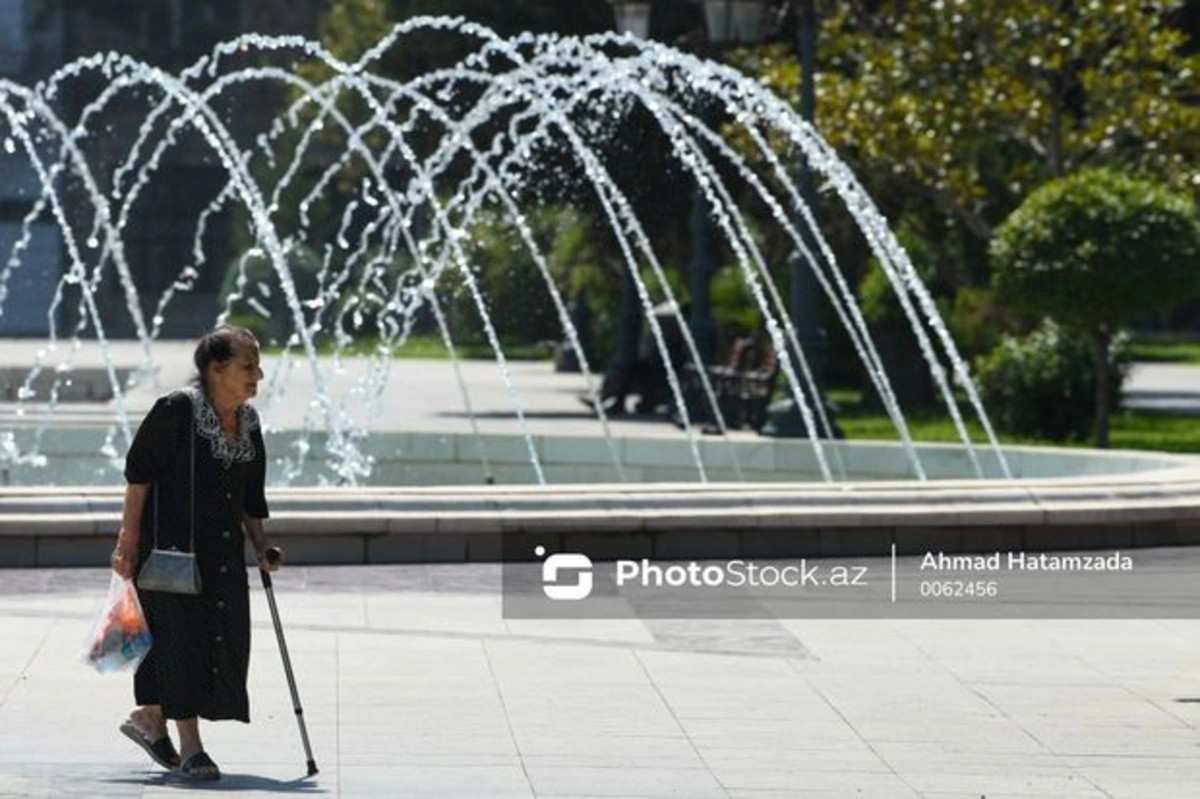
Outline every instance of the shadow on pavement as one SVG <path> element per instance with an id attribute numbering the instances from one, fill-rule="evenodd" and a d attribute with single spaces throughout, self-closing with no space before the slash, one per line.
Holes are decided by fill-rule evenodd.
<path id="1" fill-rule="evenodd" d="M 167 773 L 157 774 L 145 779 L 126 778 L 105 780 L 112 784 L 131 784 L 178 788 L 183 790 L 226 791 L 258 791 L 276 793 L 321 794 L 330 792 L 316 781 L 307 777 L 299 777 L 293 780 L 281 780 L 255 775 L 223 772 L 221 778 L 215 781 L 189 780 L 179 775 Z"/>

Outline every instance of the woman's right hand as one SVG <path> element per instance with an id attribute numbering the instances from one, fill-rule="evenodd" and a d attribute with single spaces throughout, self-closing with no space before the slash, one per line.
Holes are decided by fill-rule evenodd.
<path id="1" fill-rule="evenodd" d="M 130 580 L 134 578 L 137 567 L 138 551 L 136 543 L 130 543 L 123 528 L 118 535 L 117 543 L 111 556 L 111 566 L 113 571 L 124 579 Z"/>

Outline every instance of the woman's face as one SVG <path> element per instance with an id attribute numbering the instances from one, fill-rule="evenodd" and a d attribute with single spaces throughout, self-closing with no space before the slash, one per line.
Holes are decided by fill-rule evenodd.
<path id="1" fill-rule="evenodd" d="M 234 341 L 233 358 L 223 363 L 213 364 L 210 375 L 209 388 L 214 395 L 226 397 L 240 404 L 254 397 L 257 392 L 257 384 L 264 376 L 260 366 L 259 348 L 254 342 L 243 339 L 238 339 Z"/>

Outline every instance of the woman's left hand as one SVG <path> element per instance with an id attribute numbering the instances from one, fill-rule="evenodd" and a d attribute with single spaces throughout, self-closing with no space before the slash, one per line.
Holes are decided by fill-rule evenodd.
<path id="1" fill-rule="evenodd" d="M 277 571 L 281 568 L 283 561 L 283 552 L 282 548 L 275 546 L 268 546 L 259 554 L 257 563 L 259 568 L 264 571 L 271 572 Z"/>

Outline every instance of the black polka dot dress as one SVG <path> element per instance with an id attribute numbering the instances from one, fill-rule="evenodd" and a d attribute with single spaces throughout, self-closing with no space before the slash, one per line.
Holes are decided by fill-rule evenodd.
<path id="1" fill-rule="evenodd" d="M 242 517 L 267 518 L 268 510 L 264 494 L 265 452 L 257 415 L 249 404 L 239 410 L 239 432 L 236 440 L 224 436 L 216 413 L 200 389 L 184 389 L 159 399 L 140 426 L 126 458 L 125 479 L 130 483 L 151 484 L 140 526 L 139 569 L 154 545 L 157 515 L 157 547 L 189 550 L 189 527 L 194 517 L 195 551 L 201 574 L 202 594 L 192 596 L 138 590 L 153 638 L 153 646 L 135 674 L 134 689 L 138 705 L 162 705 L 166 718 L 250 721 L 246 686 L 250 647 L 249 598 Z M 192 472 L 194 451 L 194 496 Z"/>

